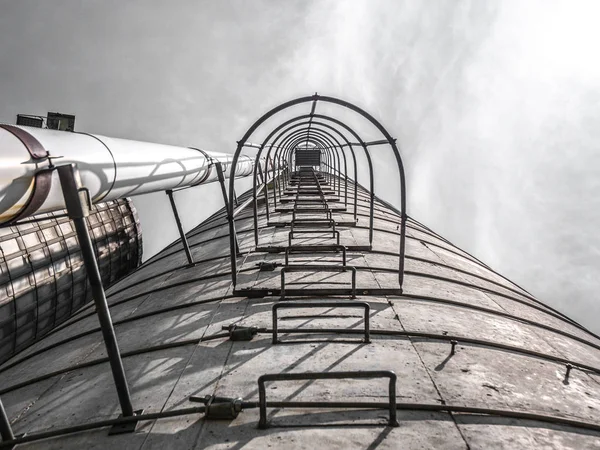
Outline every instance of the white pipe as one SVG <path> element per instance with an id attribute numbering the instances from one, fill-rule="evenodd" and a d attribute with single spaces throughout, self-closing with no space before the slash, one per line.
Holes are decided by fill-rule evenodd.
<path id="1" fill-rule="evenodd" d="M 230 175 L 232 155 L 189 148 L 107 137 L 96 135 L 0 124 L 0 224 L 9 222 L 36 214 L 64 209 L 64 199 L 56 171 L 47 169 L 52 165 L 75 163 L 79 169 L 84 187 L 88 189 L 93 203 L 154 192 L 196 185 L 217 180 L 216 170 L 213 170 L 211 162 L 222 162 L 225 177 Z M 236 167 L 236 177 L 244 177 L 253 173 L 254 160 L 247 156 L 241 156 Z"/>

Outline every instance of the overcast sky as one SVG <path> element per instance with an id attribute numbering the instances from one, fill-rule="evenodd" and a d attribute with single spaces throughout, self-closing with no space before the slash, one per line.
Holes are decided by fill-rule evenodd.
<path id="1" fill-rule="evenodd" d="M 320 1 L 150 1 L 0 0 L 0 120 L 13 122 L 17 113 L 43 114 L 54 110 L 77 115 L 76 130 L 230 152 L 244 132 L 261 113 L 287 99 L 316 92 L 345 98 L 364 107 L 382 121 L 399 142 L 407 170 L 409 213 L 546 301 L 600 333 L 600 311 L 600 233 L 600 60 L 597 54 L 599 2 L 410 0 Z M 177 237 L 164 193 L 135 199 L 142 219 L 147 257 Z M 178 194 L 187 229 L 222 205 L 215 185 Z M 395 202 L 397 198 L 396 180 L 380 176 L 376 193 Z M 387 168 L 383 155 L 376 164 L 381 172 Z"/>

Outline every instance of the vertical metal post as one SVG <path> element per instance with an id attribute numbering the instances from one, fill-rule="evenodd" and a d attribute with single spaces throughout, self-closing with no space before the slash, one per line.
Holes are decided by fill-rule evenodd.
<path id="1" fill-rule="evenodd" d="M 177 209 L 172 190 L 167 190 L 166 193 L 169 198 L 173 212 L 173 213 L 178 229 L 182 243 L 189 265 L 192 266 L 194 265 L 194 261 L 190 249 Z"/>
<path id="2" fill-rule="evenodd" d="M 370 196 L 369 233 L 369 244 L 372 248 L 373 239 L 374 217 L 374 203 L 375 199 L 374 186 L 374 179 L 373 168 L 371 158 L 367 147 L 365 143 L 361 143 L 364 149 L 368 164 L 370 177 Z"/>
<path id="3" fill-rule="evenodd" d="M 229 205 L 226 191 L 224 175 L 221 163 L 214 163 L 217 170 L 218 179 L 220 184 L 224 201 L 226 212 L 227 218 L 229 222 L 233 221 L 233 205 Z M 239 248 L 237 240 L 237 236 L 234 229 L 234 234 L 230 236 L 230 241 L 233 239 L 235 243 L 235 249 L 236 253 L 239 253 Z"/>
<path id="4" fill-rule="evenodd" d="M 258 171 L 261 181 L 263 181 L 265 180 L 260 162 L 257 162 L 255 169 L 258 169 Z M 262 151 L 262 148 L 261 149 Z M 256 167 L 257 166 L 259 167 Z M 265 167 L 266 169 L 266 166 Z M 256 170 L 255 171 L 256 173 Z"/>
<path id="5" fill-rule="evenodd" d="M 268 185 L 267 181 L 269 180 L 265 180 L 263 193 L 264 193 L 265 204 L 266 210 L 266 215 L 267 223 L 270 219 L 269 203 L 268 190 Z"/>
<path id="6" fill-rule="evenodd" d="M 268 180 L 269 170 L 268 172 L 269 157 L 270 149 L 269 149 L 266 160 L 265 171 L 264 192 L 266 215 L 267 223 L 270 219 L 269 203 L 268 190 Z"/>
<path id="7" fill-rule="evenodd" d="M 119 349 L 97 263 L 85 218 L 89 213 L 89 206 L 91 202 L 88 190 L 82 187 L 79 173 L 75 164 L 70 164 L 57 167 L 68 214 L 75 227 L 85 267 L 90 284 L 103 337 L 123 416 L 133 416 L 134 412 L 127 381 Z M 85 195 L 85 201 L 82 202 L 81 195 Z"/>
<path id="8" fill-rule="evenodd" d="M 13 432 L 7 415 L 1 400 L 0 398 L 0 436 L 2 437 L 2 441 L 7 441 L 16 439 Z"/>
<path id="9" fill-rule="evenodd" d="M 255 246 L 256 248 L 258 245 L 259 238 L 258 225 L 258 202 L 257 181 L 258 183 L 257 174 L 258 168 L 259 170 L 261 166 L 258 158 L 253 171 L 253 185 L 252 189 L 253 191 L 252 195 L 253 213 L 253 222 Z M 261 180 L 264 181 L 264 179 L 262 176 L 262 169 L 261 171 Z"/>
<path id="10" fill-rule="evenodd" d="M 277 190 L 279 186 L 278 183 L 278 179 L 276 171 L 275 160 L 275 156 L 274 158 L 273 169 L 272 171 L 273 177 L 272 176 L 273 181 L 273 200 L 274 204 L 273 207 L 275 211 L 277 207 Z M 267 188 L 268 190 L 268 185 Z"/>

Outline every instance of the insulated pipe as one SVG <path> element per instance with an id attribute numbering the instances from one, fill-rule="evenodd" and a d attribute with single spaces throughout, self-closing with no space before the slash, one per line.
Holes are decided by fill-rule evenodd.
<path id="1" fill-rule="evenodd" d="M 14 222 L 31 215 L 65 209 L 64 199 L 57 173 L 53 170 L 54 166 L 75 163 L 80 171 L 83 185 L 88 191 L 93 203 L 154 192 L 186 187 L 217 181 L 216 171 L 212 170 L 212 164 L 218 162 L 222 164 L 225 176 L 229 177 L 233 156 L 229 154 L 203 151 L 198 149 L 129 140 L 96 135 L 0 124 L 0 224 Z M 253 174 L 254 157 L 240 156 L 235 173 L 238 178 Z"/>

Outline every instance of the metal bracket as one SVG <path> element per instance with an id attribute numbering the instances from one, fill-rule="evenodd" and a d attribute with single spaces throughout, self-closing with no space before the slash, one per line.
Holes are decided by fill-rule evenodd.
<path id="1" fill-rule="evenodd" d="M 451 350 L 450 355 L 455 355 L 456 351 L 456 347 L 458 343 L 456 340 L 451 340 L 450 342 L 451 346 Z"/>

